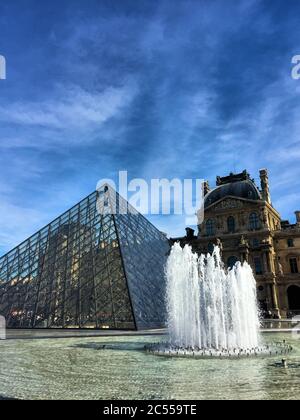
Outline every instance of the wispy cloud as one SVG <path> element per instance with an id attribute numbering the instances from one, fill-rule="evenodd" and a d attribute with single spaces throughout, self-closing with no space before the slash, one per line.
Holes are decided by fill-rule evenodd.
<path id="1" fill-rule="evenodd" d="M 79 86 L 57 86 L 57 91 L 54 98 L 50 97 L 48 100 L 32 102 L 20 101 L 6 105 L 0 106 L 0 120 L 5 123 L 19 125 L 43 127 L 50 129 L 57 129 L 65 131 L 88 129 L 90 131 L 96 127 L 98 128 L 110 119 L 119 115 L 132 101 L 137 91 L 137 86 L 132 82 L 120 87 L 109 87 L 101 92 L 89 92 L 84 90 Z"/>

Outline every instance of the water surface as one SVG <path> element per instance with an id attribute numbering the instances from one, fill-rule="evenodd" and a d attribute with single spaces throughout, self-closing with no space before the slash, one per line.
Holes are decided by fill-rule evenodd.
<path id="1" fill-rule="evenodd" d="M 290 334 L 277 334 L 264 335 L 265 341 L 277 341 L 285 339 L 294 346 L 294 352 L 287 357 L 289 368 L 276 367 L 276 362 L 280 361 L 280 357 L 235 360 L 197 360 L 177 358 L 161 357 L 145 353 L 143 348 L 146 343 L 164 340 L 163 336 L 104 337 L 16 340 L 0 341 L 0 395 L 24 399 L 300 399 L 300 340 Z"/>

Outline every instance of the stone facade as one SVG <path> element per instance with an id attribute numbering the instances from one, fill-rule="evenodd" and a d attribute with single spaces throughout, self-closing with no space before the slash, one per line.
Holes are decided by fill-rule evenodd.
<path id="1" fill-rule="evenodd" d="M 246 171 L 239 174 L 231 174 L 225 177 L 217 177 L 216 188 L 210 190 L 208 183 L 204 184 L 205 200 L 205 214 L 204 221 L 198 227 L 198 232 L 196 236 L 194 230 L 187 228 L 187 236 L 180 238 L 174 238 L 173 241 L 180 241 L 182 245 L 189 243 L 197 253 L 210 253 L 215 243 L 221 247 L 223 260 L 226 266 L 230 267 L 237 261 L 247 261 L 252 267 L 257 281 L 258 299 L 266 316 L 279 317 L 285 317 L 300 312 L 300 212 L 296 212 L 296 224 L 291 224 L 287 221 L 282 221 L 280 215 L 272 205 L 269 186 L 267 169 L 260 170 L 261 189 L 259 189 Z"/>

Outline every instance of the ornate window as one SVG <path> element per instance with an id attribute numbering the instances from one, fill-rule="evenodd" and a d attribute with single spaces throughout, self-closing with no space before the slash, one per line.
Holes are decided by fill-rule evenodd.
<path id="1" fill-rule="evenodd" d="M 291 238 L 290 237 L 287 241 L 287 246 L 290 247 L 294 247 L 294 240 Z"/>
<path id="2" fill-rule="evenodd" d="M 215 233 L 215 225 L 213 220 L 212 219 L 208 219 L 206 223 L 206 234 L 209 236 L 213 236 Z"/>
<path id="3" fill-rule="evenodd" d="M 260 224 L 258 216 L 256 212 L 254 212 L 250 214 L 249 219 L 249 226 L 250 230 L 255 230 L 260 228 Z"/>
<path id="4" fill-rule="evenodd" d="M 262 266 L 262 262 L 260 257 L 258 256 L 253 258 L 255 259 L 254 260 L 255 272 L 258 276 L 259 275 L 263 274 Z"/>
<path id="5" fill-rule="evenodd" d="M 233 216 L 229 216 L 231 217 L 228 217 L 227 222 L 227 226 L 229 234 L 230 233 L 234 233 L 235 231 L 235 220 Z"/>
<path id="6" fill-rule="evenodd" d="M 297 259 L 294 257 L 292 258 L 290 258 L 290 265 L 291 273 L 294 274 L 298 273 L 299 272 L 298 269 Z"/>

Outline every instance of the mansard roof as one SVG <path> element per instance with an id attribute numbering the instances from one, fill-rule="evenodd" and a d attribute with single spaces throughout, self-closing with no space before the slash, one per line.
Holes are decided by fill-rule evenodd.
<path id="1" fill-rule="evenodd" d="M 225 177 L 217 177 L 216 188 L 208 192 L 208 193 L 205 197 L 205 208 L 216 202 L 228 196 L 232 196 L 249 200 L 261 200 L 262 198 L 261 194 L 259 190 L 255 184 L 254 180 L 252 180 L 247 172 L 243 171 L 242 173 L 238 174 L 231 174 Z"/>

